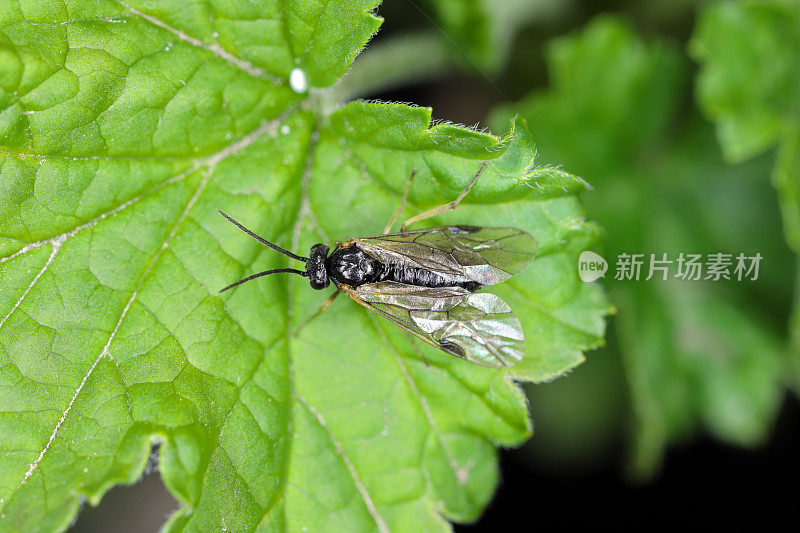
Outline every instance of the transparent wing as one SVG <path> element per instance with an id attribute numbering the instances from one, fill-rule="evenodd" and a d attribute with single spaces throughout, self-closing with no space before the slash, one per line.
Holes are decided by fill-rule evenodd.
<path id="1" fill-rule="evenodd" d="M 520 361 L 524 351 L 524 337 L 520 322 L 507 304 L 495 295 L 487 293 L 472 293 L 460 287 L 427 288 L 393 282 L 380 282 L 363 285 L 355 289 L 348 286 L 341 286 L 354 300 L 432 345 L 448 353 L 485 366 L 502 367 L 510 366 Z"/>
<path id="2" fill-rule="evenodd" d="M 454 278 L 464 278 L 486 285 L 501 283 L 524 269 L 534 257 L 538 246 L 536 240 L 525 231 L 514 228 L 490 228 L 462 225 L 458 226 L 447 226 L 355 239 L 355 243 L 370 256 L 383 262 L 398 263 L 406 262 Z"/>

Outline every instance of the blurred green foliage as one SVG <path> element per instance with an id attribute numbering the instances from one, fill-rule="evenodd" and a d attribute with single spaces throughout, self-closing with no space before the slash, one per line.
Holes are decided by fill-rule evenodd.
<path id="1" fill-rule="evenodd" d="M 773 174 L 773 182 L 779 193 L 787 241 L 795 252 L 800 253 L 800 123 L 800 3 L 786 0 L 775 0 L 764 2 L 719 3 L 708 9 L 701 18 L 689 50 L 702 66 L 697 82 L 698 99 L 704 111 L 717 125 L 718 136 L 726 158 L 735 162 L 749 159 L 777 145 L 778 154 Z M 800 387 L 800 317 L 796 308 L 792 322 L 792 346 L 796 365 L 791 378 L 795 387 Z"/>
<path id="2" fill-rule="evenodd" d="M 473 68 L 495 71 L 503 66 L 511 50 L 516 32 L 525 23 L 535 18 L 540 18 L 560 8 L 559 0 L 504 0 L 500 2 L 489 0 L 428 0 L 428 4 L 433 11 L 433 22 L 441 25 L 442 34 L 453 44 L 464 52 L 458 59 L 467 59 Z"/>
<path id="3" fill-rule="evenodd" d="M 700 429 L 734 444 L 753 445 L 765 439 L 779 406 L 791 361 L 784 346 L 786 310 L 792 283 L 793 263 L 781 236 L 777 204 L 768 183 L 772 154 L 734 165 L 723 158 L 710 125 L 703 120 L 692 103 L 692 68 L 685 51 L 677 44 L 661 38 L 642 38 L 629 24 L 616 17 L 600 16 L 578 33 L 557 39 L 547 48 L 550 88 L 533 92 L 517 104 L 501 106 L 489 121 L 494 127 L 519 111 L 529 122 L 544 162 L 557 163 L 589 180 L 596 190 L 583 195 L 588 214 L 607 229 L 603 254 L 611 263 L 605 283 L 619 312 L 612 323 L 617 334 L 603 354 L 592 354 L 589 365 L 575 372 L 591 372 L 592 357 L 620 360 L 628 387 L 635 445 L 634 471 L 644 477 L 656 471 L 666 447 Z M 667 254 L 673 260 L 681 253 L 760 253 L 764 256 L 758 281 L 682 281 L 678 280 L 622 281 L 613 280 L 614 261 L 620 253 Z M 590 411 L 597 409 L 597 395 L 619 396 L 612 379 L 608 391 L 575 390 Z M 533 413 L 542 421 L 541 411 L 551 409 L 533 387 Z M 560 426 L 583 423 L 579 415 Z M 596 428 L 596 434 L 608 433 L 608 428 Z M 621 403 L 604 401 L 600 405 L 617 406 Z M 574 396 L 561 402 L 576 402 Z"/>

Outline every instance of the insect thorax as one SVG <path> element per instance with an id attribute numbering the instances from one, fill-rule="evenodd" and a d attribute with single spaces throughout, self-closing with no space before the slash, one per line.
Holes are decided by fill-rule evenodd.
<path id="1" fill-rule="evenodd" d="M 373 282 L 377 274 L 380 270 L 382 264 L 368 255 L 356 246 L 352 245 L 347 247 L 340 246 L 335 249 L 326 262 L 329 277 L 338 285 L 344 284 L 353 287 L 357 287 L 364 284 Z"/>

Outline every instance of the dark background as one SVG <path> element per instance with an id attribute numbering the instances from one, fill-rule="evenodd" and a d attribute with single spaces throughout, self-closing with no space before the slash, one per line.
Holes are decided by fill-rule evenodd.
<path id="1" fill-rule="evenodd" d="M 676 447 L 668 453 L 661 474 L 652 482 L 642 484 L 627 482 L 621 474 L 625 446 L 620 442 L 608 460 L 582 471 L 555 471 L 536 467 L 518 450 L 504 450 L 501 461 L 502 482 L 493 502 L 479 522 L 473 525 L 456 527 L 456 531 L 471 532 L 496 531 L 501 527 L 530 523 L 531 531 L 548 524 L 565 529 L 607 527 L 641 528 L 647 530 L 708 528 L 712 530 L 799 531 L 798 499 L 800 495 L 800 404 L 795 397 L 785 402 L 770 441 L 756 451 L 726 446 L 702 436 L 690 444 Z M 530 447 L 536 447 L 535 436 Z"/>

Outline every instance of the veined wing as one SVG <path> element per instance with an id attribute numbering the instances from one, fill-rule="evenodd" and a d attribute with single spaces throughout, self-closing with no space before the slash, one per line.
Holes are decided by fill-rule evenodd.
<path id="1" fill-rule="evenodd" d="M 460 225 L 447 226 L 355 239 L 355 243 L 365 252 L 379 261 L 391 263 L 407 263 L 430 270 L 449 277 L 472 280 L 485 286 L 500 283 L 523 270 L 535 256 L 538 245 L 535 239 L 525 231 L 514 228 L 491 228 Z"/>
<path id="2" fill-rule="evenodd" d="M 341 288 L 356 301 L 435 347 L 453 355 L 481 365 L 496 367 L 510 366 L 520 361 L 524 352 L 524 337 L 520 322 L 506 303 L 495 295 L 488 293 L 472 293 L 460 287 L 428 288 L 388 281 L 359 286 L 355 289 L 345 285 Z"/>

